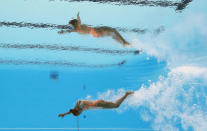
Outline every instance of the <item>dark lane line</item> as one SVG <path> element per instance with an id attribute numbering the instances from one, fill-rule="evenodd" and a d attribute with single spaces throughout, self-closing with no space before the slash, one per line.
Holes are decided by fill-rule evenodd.
<path id="1" fill-rule="evenodd" d="M 73 28 L 69 25 L 59 25 L 55 24 L 43 23 L 35 23 L 19 22 L 13 22 L 1 21 L 0 23 L 0 27 L 6 26 L 4 27 L 15 27 L 22 28 L 24 27 L 32 29 L 36 29 L 40 28 L 47 29 L 52 29 L 71 30 L 72 32 Z M 114 28 L 118 31 L 125 32 L 134 32 L 140 34 L 144 34 L 146 33 L 151 31 L 149 29 L 147 29 L 136 28 L 130 29 L 118 27 Z M 162 31 L 157 33 L 157 34 L 163 32 L 165 27 L 161 26 L 160 27 L 152 31 L 156 33 L 157 30 L 161 30 Z"/>
<path id="2" fill-rule="evenodd" d="M 121 55 L 134 54 L 138 54 L 142 51 L 140 50 L 133 51 L 131 50 L 113 50 L 109 49 L 93 48 L 77 46 L 68 46 L 52 45 L 36 44 L 14 44 L 0 43 L 0 48 L 13 49 L 11 48 L 16 49 L 45 49 L 49 50 L 66 51 L 77 51 L 88 52 L 104 54 L 115 55 Z"/>
<path id="3" fill-rule="evenodd" d="M 56 66 L 71 67 L 77 67 L 92 68 L 103 68 L 116 66 L 120 66 L 126 63 L 126 61 L 124 60 L 120 62 L 112 64 L 94 64 L 78 63 L 69 62 L 59 61 L 35 61 L 19 60 L 8 60 L 0 59 L 0 64 L 5 64 L 9 65 L 7 64 L 14 65 L 45 65 Z"/>
<path id="4" fill-rule="evenodd" d="M 106 4 L 106 3 L 118 5 L 133 5 L 146 6 L 163 7 L 175 7 L 175 10 L 180 11 L 181 11 L 186 8 L 186 7 L 189 3 L 193 1 L 194 0 L 181 0 L 181 2 L 177 2 L 162 0 L 151 1 L 147 0 L 62 0 L 60 1 L 76 2 L 83 2 L 85 1 L 94 2 Z M 49 0 L 52 1 L 56 1 L 54 0 Z"/>
<path id="5" fill-rule="evenodd" d="M 30 29 L 37 28 L 43 28 L 58 29 L 71 29 L 72 31 L 72 27 L 69 25 L 59 25 L 55 24 L 41 23 L 35 23 L 19 22 L 10 22 L 2 21 L 1 23 L 0 21 L 0 26 L 13 27 L 21 27 L 19 28 L 23 27 L 32 28 Z"/>

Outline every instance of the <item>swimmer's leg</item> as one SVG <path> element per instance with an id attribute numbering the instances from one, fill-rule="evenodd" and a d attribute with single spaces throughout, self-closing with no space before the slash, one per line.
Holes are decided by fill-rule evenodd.
<path id="1" fill-rule="evenodd" d="M 125 47 L 129 47 L 132 45 L 126 41 L 115 29 L 112 29 L 112 38 L 119 42 L 120 44 L 121 42 L 124 46 Z"/>
<path id="2" fill-rule="evenodd" d="M 116 30 L 116 29 L 109 27 L 105 26 L 103 27 L 98 27 L 94 28 L 96 32 L 97 32 L 99 37 L 110 36 L 115 40 L 120 43 L 124 45 L 124 47 L 130 47 L 131 45 L 131 44 L 124 40 L 124 39 Z"/>
<path id="3" fill-rule="evenodd" d="M 96 102 L 96 106 L 99 107 L 107 109 L 116 108 L 118 108 L 121 104 L 126 98 L 127 96 L 134 93 L 134 92 L 129 91 L 127 92 L 126 92 L 124 96 L 123 96 L 115 102 L 115 103 L 102 100 L 97 100 Z"/>
<path id="4" fill-rule="evenodd" d="M 121 103 L 125 100 L 127 96 L 134 93 L 135 92 L 129 91 L 127 91 L 124 96 L 123 96 L 115 102 L 116 106 L 117 104 L 118 106 L 119 107 Z"/>

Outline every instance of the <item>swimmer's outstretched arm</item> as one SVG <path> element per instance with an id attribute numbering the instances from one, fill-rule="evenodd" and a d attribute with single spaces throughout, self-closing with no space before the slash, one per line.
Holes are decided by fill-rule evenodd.
<path id="1" fill-rule="evenodd" d="M 72 111 L 67 111 L 69 112 L 59 114 L 58 117 L 64 117 L 66 115 L 70 114 L 71 112 Z"/>
<path id="2" fill-rule="evenodd" d="M 68 112 L 59 114 L 58 116 L 60 117 L 64 117 L 64 116 L 69 114 L 72 113 L 70 109 Z M 79 110 L 78 105 L 79 107 L 79 102 L 78 100 L 74 108 L 72 109 L 75 110 Z"/>
<path id="3" fill-rule="evenodd" d="M 78 11 L 77 18 L 78 24 L 78 28 L 81 28 L 81 20 L 79 14 L 79 13 Z"/>
<path id="4" fill-rule="evenodd" d="M 64 116 L 69 114 L 72 113 L 70 109 L 68 112 L 59 114 L 58 116 L 60 117 L 64 117 Z M 76 109 L 74 110 L 78 110 L 79 101 L 78 100 L 73 110 Z"/>

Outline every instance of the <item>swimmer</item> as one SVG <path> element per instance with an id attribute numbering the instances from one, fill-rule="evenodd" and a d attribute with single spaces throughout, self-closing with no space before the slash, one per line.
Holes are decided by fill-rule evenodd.
<path id="1" fill-rule="evenodd" d="M 69 114 L 71 113 L 75 116 L 79 116 L 84 110 L 93 109 L 101 108 L 104 109 L 109 109 L 118 108 L 122 102 L 126 99 L 128 95 L 135 93 L 131 91 L 127 91 L 124 96 L 123 96 L 115 102 L 114 103 L 112 102 L 101 100 L 92 101 L 86 100 L 78 100 L 76 105 L 72 110 L 71 108 L 68 112 L 57 115 L 60 117 L 64 117 L 64 116 Z"/>
<path id="2" fill-rule="evenodd" d="M 110 36 L 115 40 L 122 44 L 123 44 L 124 47 L 131 47 L 131 44 L 126 41 L 116 30 L 116 29 L 109 27 L 105 26 L 99 27 L 94 27 L 94 28 L 89 26 L 85 24 L 81 24 L 81 20 L 78 12 L 77 17 L 77 19 L 72 19 L 74 20 L 69 21 L 69 25 L 70 23 L 74 28 L 74 30 L 62 30 L 57 33 L 61 34 L 75 32 L 79 33 L 80 34 L 90 34 L 94 37 L 101 37 Z"/>

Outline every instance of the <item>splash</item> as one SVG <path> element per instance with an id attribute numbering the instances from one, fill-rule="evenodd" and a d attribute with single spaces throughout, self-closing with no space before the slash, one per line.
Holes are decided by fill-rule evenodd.
<path id="1" fill-rule="evenodd" d="M 153 39 L 152 39 L 148 36 L 144 37 L 141 39 L 134 38 L 132 43 L 134 43 L 133 47 L 142 48 L 147 55 L 155 57 L 160 61 L 166 61 L 168 65 L 169 68 L 173 68 L 177 66 L 183 65 L 187 65 L 206 66 L 207 64 L 207 55 L 206 57 L 207 47 L 206 43 L 207 39 L 207 25 L 206 23 L 207 19 L 205 15 L 203 14 L 191 14 L 193 13 L 186 15 L 186 16 L 182 21 L 182 22 L 177 23 L 172 27 L 170 28 L 160 35 Z"/>
<path id="2" fill-rule="evenodd" d="M 207 128 L 206 124 L 207 118 L 206 111 L 207 105 L 206 107 L 207 101 L 207 93 L 206 88 L 207 84 L 205 81 L 207 77 L 207 68 L 196 67 L 192 66 L 183 66 L 175 68 L 170 72 L 169 71 L 167 78 L 162 78 L 157 82 L 153 83 L 148 87 L 143 87 L 136 91 L 134 95 L 129 99 L 127 103 L 129 107 L 134 107 L 138 108 L 141 106 L 147 107 L 147 116 L 151 116 L 151 118 L 147 121 L 151 121 L 154 129 L 169 130 L 179 130 L 176 124 L 181 124 L 181 128 L 188 131 L 191 127 L 195 130 L 203 130 Z M 146 115 L 141 115 L 144 120 Z M 142 112 L 139 113 L 142 114 Z"/>
<path id="3" fill-rule="evenodd" d="M 142 119 L 151 123 L 152 128 L 156 130 L 160 130 L 164 131 L 169 130 L 200 130 L 207 130 L 207 80 L 207 56 L 206 58 L 207 47 L 206 43 L 207 39 L 206 16 L 202 14 L 191 14 L 186 16 L 182 22 L 178 23 L 170 29 L 158 37 L 154 40 L 152 40 L 147 37 L 143 39 L 135 40 L 136 46 L 142 48 L 148 56 L 152 56 L 158 59 L 158 61 L 166 61 L 169 72 L 164 76 L 160 76 L 158 80 L 154 82 L 149 83 L 149 86 L 145 85 L 138 87 L 134 95 L 129 98 L 121 108 L 131 108 L 135 109 L 139 112 Z M 103 93 L 99 93 L 99 96 L 106 97 L 110 97 L 108 98 L 119 96 L 119 93 L 111 93 L 110 94 L 111 90 L 107 90 L 109 91 Z"/>
<path id="4" fill-rule="evenodd" d="M 132 108 L 137 109 L 141 116 L 143 120 L 147 121 L 152 123 L 152 127 L 156 130 L 160 130 L 164 131 L 169 130 L 180 130 L 180 128 L 176 126 L 181 123 L 181 129 L 188 130 L 192 128 L 195 130 L 205 130 L 207 127 L 207 93 L 206 87 L 207 85 L 206 81 L 207 77 L 207 68 L 191 66 L 183 66 L 172 69 L 166 78 L 160 77 L 159 81 L 153 83 L 149 86 L 142 86 L 140 89 L 136 90 L 134 94 L 127 99 L 124 103 L 119 110 L 125 110 L 128 108 Z M 112 101 L 120 97 L 125 91 L 124 89 L 119 89 L 117 92 L 113 90 L 109 90 L 103 93 L 98 93 L 98 98 L 102 99 L 106 99 Z M 145 110 L 142 110 L 141 107 L 146 107 Z"/>

